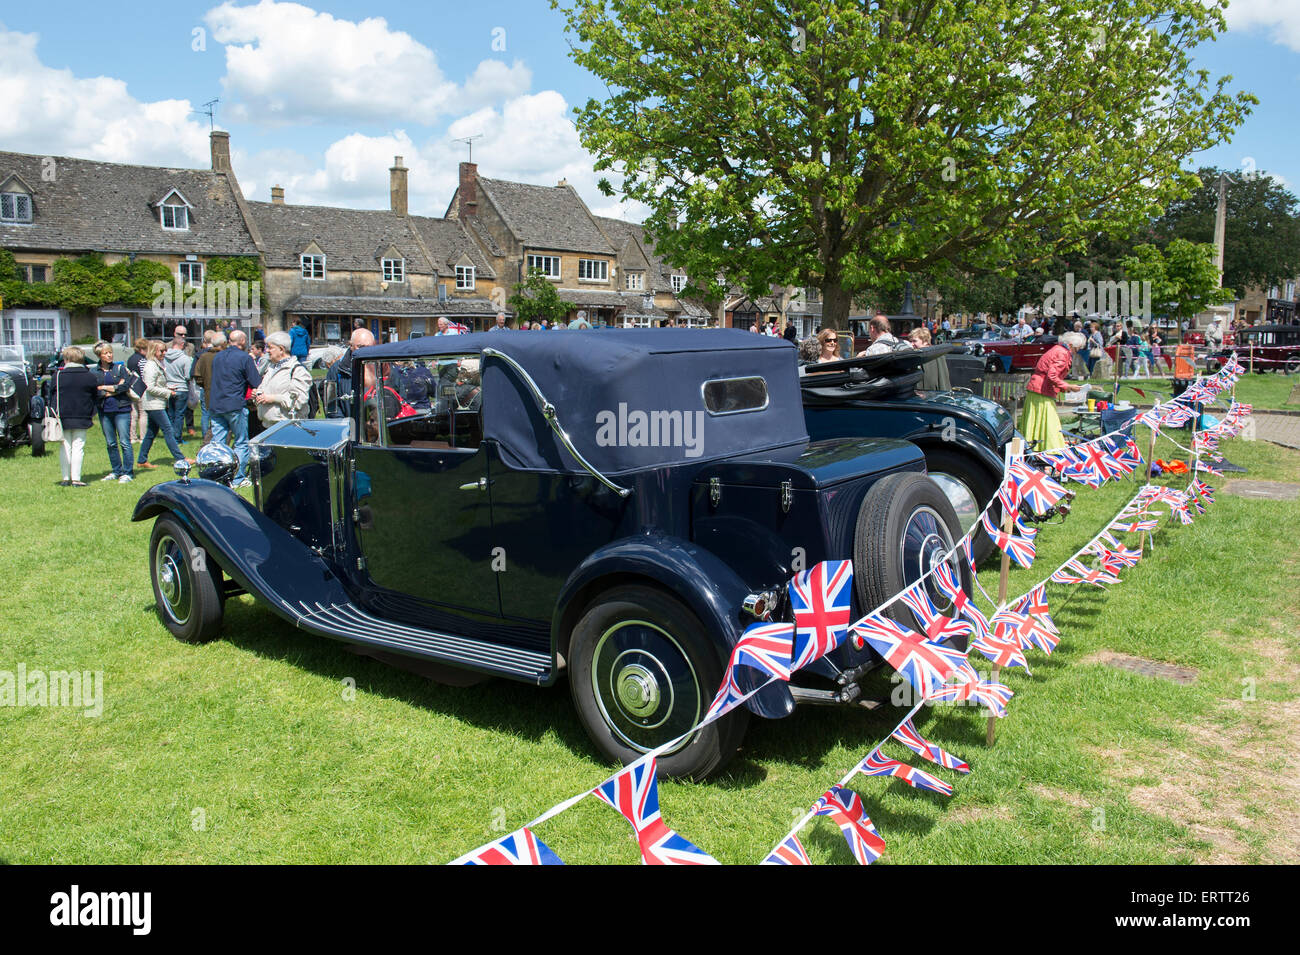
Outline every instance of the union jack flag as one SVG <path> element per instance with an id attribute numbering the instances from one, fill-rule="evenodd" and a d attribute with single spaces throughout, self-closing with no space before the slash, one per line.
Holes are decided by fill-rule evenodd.
<path id="1" fill-rule="evenodd" d="M 1064 497 L 1067 493 L 1065 488 L 1046 474 L 1034 468 L 1022 459 L 1017 459 L 1010 465 L 1010 478 L 1017 486 L 1020 497 L 1036 513 L 1044 513 Z"/>
<path id="2" fill-rule="evenodd" d="M 1197 461 L 1195 466 L 1197 471 L 1202 471 L 1216 477 L 1221 477 L 1223 476 L 1222 472 L 1218 470 L 1212 465 L 1206 461 L 1203 460 Z"/>
<path id="3" fill-rule="evenodd" d="M 794 629 L 793 623 L 752 623 L 745 631 L 733 650 L 728 663 L 723 683 L 706 713 L 705 722 L 710 722 L 713 717 L 725 713 L 741 702 L 747 692 L 739 685 L 736 670 L 739 666 L 747 666 L 780 680 L 789 680 Z"/>
<path id="4" fill-rule="evenodd" d="M 1132 469 L 1121 463 L 1106 449 L 1096 444 L 1085 445 L 1086 458 L 1083 466 L 1094 470 L 1103 481 L 1119 478 L 1132 471 Z"/>
<path id="5" fill-rule="evenodd" d="M 1001 683 L 982 681 L 946 684 L 927 699 L 934 701 L 960 702 L 973 699 L 986 708 L 994 715 L 1000 718 L 1006 715 L 1008 702 L 1015 693 Z"/>
<path id="6" fill-rule="evenodd" d="M 970 772 L 970 766 L 965 762 L 955 757 L 937 745 L 930 742 L 920 735 L 910 718 L 899 725 L 890 737 L 900 742 L 918 755 L 938 765 L 964 774 Z"/>
<path id="7" fill-rule="evenodd" d="M 1006 553 L 1020 566 L 1028 567 L 1032 565 L 1035 554 L 1035 547 L 1031 538 L 1004 533 L 999 530 L 985 511 L 981 516 L 981 522 L 985 530 L 997 546 Z"/>
<path id="8" fill-rule="evenodd" d="M 799 573 L 791 581 L 788 588 L 796 627 L 790 670 L 798 670 L 835 649 L 843 639 L 849 628 L 853 572 L 852 561 L 821 561 L 809 571 Z"/>
<path id="9" fill-rule="evenodd" d="M 760 865 L 812 865 L 804 848 L 796 835 L 791 835 L 781 842 L 763 861 Z"/>
<path id="10" fill-rule="evenodd" d="M 1204 482 L 1197 479 L 1193 483 L 1203 499 L 1208 503 L 1214 503 L 1214 499 L 1213 494 L 1214 488 Z"/>
<path id="11" fill-rule="evenodd" d="M 563 865 L 562 860 L 529 829 L 525 827 L 497 841 L 482 847 L 464 858 L 463 865 Z"/>
<path id="12" fill-rule="evenodd" d="M 674 831 L 668 828 L 661 818 L 657 789 L 657 761 L 654 757 L 629 766 L 593 790 L 595 795 L 621 813 L 633 827 L 640 849 L 643 863 L 649 865 L 687 865 L 718 864 L 716 860 Z"/>
<path id="13" fill-rule="evenodd" d="M 911 630 L 877 613 L 869 614 L 853 625 L 853 629 L 858 638 L 868 644 L 894 669 L 912 684 L 922 697 L 926 697 L 953 674 L 956 664 L 952 657 L 955 652 L 959 658 L 965 655 L 939 644 L 933 643 Z"/>
<path id="14" fill-rule="evenodd" d="M 791 673 L 792 650 L 794 638 L 794 625 L 786 622 L 751 624 L 744 632 L 734 648 L 727 669 L 742 665 L 748 666 L 782 680 L 789 680 Z"/>
<path id="15" fill-rule="evenodd" d="M 1079 463 L 1079 453 L 1073 448 L 1068 447 L 1047 452 L 1035 452 L 1030 456 L 1046 466 L 1058 471 Z"/>
<path id="16" fill-rule="evenodd" d="M 1016 513 L 1020 507 L 1021 501 L 1020 489 L 1015 480 L 1009 475 L 1001 481 L 997 496 L 1004 513 Z"/>
<path id="17" fill-rule="evenodd" d="M 1000 633 L 995 635 L 977 637 L 971 644 L 972 648 L 983 654 L 998 667 L 1021 667 L 1030 672 L 1027 660 L 1018 641 L 1010 639 Z"/>
<path id="18" fill-rule="evenodd" d="M 1106 547 L 1099 541 L 1090 546 L 1089 551 L 1099 558 L 1103 569 L 1112 574 L 1117 575 L 1119 570 L 1136 565 L 1142 557 L 1142 551 L 1134 550 L 1121 546 L 1111 538 L 1115 545 L 1114 549 Z"/>
<path id="19" fill-rule="evenodd" d="M 1059 643 L 1059 636 L 1031 616 L 1012 610 L 1003 610 L 994 614 L 991 621 L 997 634 L 1008 640 L 1014 639 L 1022 648 L 1036 647 L 1049 656 Z"/>
<path id="20" fill-rule="evenodd" d="M 841 829 L 858 864 L 868 865 L 877 860 L 885 851 L 885 843 L 866 814 L 860 797 L 852 791 L 837 785 L 828 790 L 814 805 L 814 814 L 830 816 Z"/>
<path id="21" fill-rule="evenodd" d="M 1119 578 L 1102 569 L 1092 570 L 1084 566 L 1076 559 L 1071 559 L 1048 579 L 1053 582 L 1070 584 L 1079 583 L 1087 583 L 1097 585 L 1119 583 Z"/>
<path id="22" fill-rule="evenodd" d="M 1116 459 L 1132 470 L 1141 466 L 1143 462 L 1139 449 L 1134 439 L 1128 437 L 1116 455 Z"/>
<path id="23" fill-rule="evenodd" d="M 1206 453 L 1216 451 L 1220 442 L 1217 434 L 1211 431 L 1198 431 L 1193 437 L 1193 452 Z"/>
<path id="24" fill-rule="evenodd" d="M 953 789 L 951 785 L 929 773 L 885 756 L 875 749 L 857 766 L 857 771 L 868 776 L 890 776 L 898 778 L 915 788 L 927 789 L 945 795 L 952 795 Z"/>
<path id="25" fill-rule="evenodd" d="M 905 591 L 901 596 L 902 601 L 912 610 L 916 618 L 921 624 L 928 639 L 938 642 L 946 642 L 953 638 L 972 633 L 972 626 L 968 623 L 945 616 L 938 611 L 924 588 L 924 581 L 918 581 Z"/>
<path id="26" fill-rule="evenodd" d="M 1140 519 L 1132 522 L 1116 521 L 1108 525 L 1108 529 L 1118 531 L 1124 533 L 1135 533 L 1155 530 L 1159 526 L 1159 521 L 1154 519 Z"/>
<path id="27" fill-rule="evenodd" d="M 1020 613 L 1030 615 L 1036 618 L 1042 625 L 1055 634 L 1059 634 L 1059 630 L 1055 625 L 1050 615 L 1050 611 L 1045 594 L 1045 584 L 1039 584 L 1012 605 L 1012 609 Z"/>
<path id="28" fill-rule="evenodd" d="M 457 334 L 468 334 L 470 330 L 465 324 L 453 321 L 448 318 L 448 331 Z"/>
<path id="29" fill-rule="evenodd" d="M 958 583 L 950 566 L 946 562 L 942 562 L 935 568 L 934 577 L 937 585 L 952 603 L 955 609 L 973 625 L 975 633 L 979 635 L 990 635 L 991 631 L 987 619 L 961 587 Z"/>
<path id="30" fill-rule="evenodd" d="M 1194 417 L 1194 411 L 1181 405 L 1178 405 L 1165 411 L 1163 415 L 1163 423 L 1168 427 L 1180 427 L 1184 425 Z"/>

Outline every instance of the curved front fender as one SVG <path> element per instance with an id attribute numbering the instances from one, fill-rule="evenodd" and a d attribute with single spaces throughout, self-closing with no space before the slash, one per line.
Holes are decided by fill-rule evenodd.
<path id="1" fill-rule="evenodd" d="M 174 514 L 230 578 L 295 624 L 300 618 L 300 602 L 347 603 L 350 599 L 336 575 L 318 555 L 229 488 L 211 481 L 198 480 L 187 483 L 172 481 L 153 486 L 138 501 L 131 520 L 142 521 L 166 512 Z"/>
<path id="2" fill-rule="evenodd" d="M 551 626 L 556 647 L 566 647 L 570 629 L 583 608 L 574 602 L 595 587 L 600 589 L 602 579 L 615 586 L 621 578 L 647 578 L 675 594 L 697 615 L 714 641 L 721 660 L 725 662 L 745 629 L 746 621 L 741 615 L 742 601 L 751 590 L 725 563 L 709 551 L 680 538 L 649 534 L 618 540 L 593 552 L 573 571 L 560 594 Z M 781 718 L 793 712 L 795 703 L 786 684 L 778 682 L 753 695 L 746 704 L 755 714 L 768 718 Z"/>

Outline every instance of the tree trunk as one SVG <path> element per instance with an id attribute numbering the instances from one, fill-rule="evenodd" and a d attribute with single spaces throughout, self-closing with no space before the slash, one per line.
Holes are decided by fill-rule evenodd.
<path id="1" fill-rule="evenodd" d="M 845 331 L 852 304 L 852 292 L 841 285 L 837 270 L 828 269 L 822 285 L 822 327 Z"/>

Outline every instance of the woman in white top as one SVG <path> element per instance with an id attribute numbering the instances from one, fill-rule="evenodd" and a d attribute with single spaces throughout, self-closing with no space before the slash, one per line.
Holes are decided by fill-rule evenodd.
<path id="1" fill-rule="evenodd" d="M 311 374 L 301 362 L 290 353 L 291 339 L 288 333 L 280 331 L 266 336 L 266 348 L 269 361 L 260 386 L 253 393 L 259 419 L 265 427 L 287 419 L 303 417 L 308 406 L 308 397 L 312 382 Z"/>

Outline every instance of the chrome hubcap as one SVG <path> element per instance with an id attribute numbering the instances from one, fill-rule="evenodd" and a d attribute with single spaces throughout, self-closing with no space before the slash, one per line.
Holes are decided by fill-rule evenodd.
<path id="1" fill-rule="evenodd" d="M 162 609 L 170 619 L 179 625 L 187 624 L 191 611 L 192 596 L 188 585 L 187 556 L 175 540 L 167 535 L 159 539 L 154 557 L 154 563 L 158 592 Z"/>
<path id="2" fill-rule="evenodd" d="M 954 544 L 947 525 L 939 514 L 928 506 L 921 506 L 911 514 L 903 530 L 899 546 L 904 582 L 910 585 L 938 565 Z M 932 602 L 943 612 L 950 607 L 952 603 L 939 589 L 932 575 L 925 580 L 925 588 Z M 955 577 L 960 580 L 959 566 L 955 553 L 947 562 L 953 570 Z"/>
<path id="3" fill-rule="evenodd" d="M 660 693 L 658 683 L 653 673 L 640 664 L 631 664 L 624 669 L 617 675 L 617 690 L 621 706 L 630 713 L 643 718 L 654 712 L 660 702 Z"/>
<path id="4" fill-rule="evenodd" d="M 702 716 L 708 701 L 704 699 L 693 666 L 675 637 L 660 626 L 643 620 L 617 622 L 601 635 L 593 652 L 591 677 L 593 694 L 605 722 L 622 744 L 641 752 L 649 751 L 689 731 Z M 687 744 L 685 740 L 670 752 L 675 752 Z"/>

